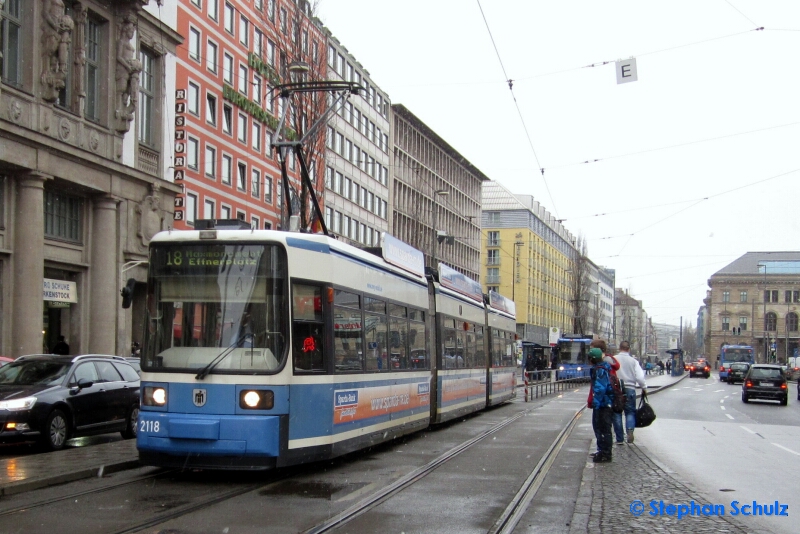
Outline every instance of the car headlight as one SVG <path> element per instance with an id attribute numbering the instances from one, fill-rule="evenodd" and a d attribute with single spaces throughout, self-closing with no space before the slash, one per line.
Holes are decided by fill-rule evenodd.
<path id="1" fill-rule="evenodd" d="M 0 401 L 0 410 L 15 411 L 19 411 L 28 410 L 32 408 L 37 401 L 37 397 L 25 397 L 27 398 L 16 399 L 4 401 Z"/>
<path id="2" fill-rule="evenodd" d="M 146 406 L 164 406 L 167 401 L 167 393 L 166 388 L 159 386 L 147 386 L 143 388 L 142 404 Z"/>

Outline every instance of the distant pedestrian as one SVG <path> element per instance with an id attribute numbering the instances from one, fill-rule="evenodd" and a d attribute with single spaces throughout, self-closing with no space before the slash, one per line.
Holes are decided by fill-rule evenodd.
<path id="1" fill-rule="evenodd" d="M 59 335 L 57 339 L 57 343 L 52 347 L 51 352 L 52 354 L 61 355 L 70 355 L 70 349 L 69 345 L 65 342 L 65 336 Z"/>
<path id="2" fill-rule="evenodd" d="M 634 443 L 634 431 L 636 424 L 636 384 L 645 392 L 647 387 L 644 373 L 640 365 L 628 352 L 630 348 L 628 341 L 622 341 L 620 345 L 620 352 L 615 356 L 620 366 L 616 376 L 623 382 L 626 401 L 624 410 L 625 418 L 625 432 L 627 436 L 627 442 L 630 444 Z M 613 419 L 614 429 L 618 446 L 623 443 L 623 427 L 622 414 L 615 413 Z"/>
<path id="3" fill-rule="evenodd" d="M 666 370 L 669 375 L 671 372 L 671 360 L 667 360 L 666 365 Z"/>
<path id="4" fill-rule="evenodd" d="M 592 424 L 598 444 L 599 451 L 592 455 L 595 463 L 612 462 L 612 428 L 613 412 L 611 407 L 612 400 L 609 392 L 610 388 L 609 377 L 610 368 L 609 364 L 603 361 L 604 354 L 600 348 L 595 347 L 589 350 L 589 359 L 592 364 L 591 375 L 591 408 L 593 409 Z"/>

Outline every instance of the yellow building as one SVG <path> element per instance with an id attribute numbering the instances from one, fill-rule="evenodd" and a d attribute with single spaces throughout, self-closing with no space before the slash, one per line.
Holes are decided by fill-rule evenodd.
<path id="1" fill-rule="evenodd" d="M 494 290 L 516 301 L 517 329 L 522 339 L 547 345 L 549 328 L 556 327 L 569 333 L 572 323 L 572 305 L 570 301 L 574 257 L 576 253 L 573 236 L 538 202 L 528 195 L 515 195 L 496 182 L 490 181 L 482 184 L 482 256 L 481 277 L 485 291 Z"/>

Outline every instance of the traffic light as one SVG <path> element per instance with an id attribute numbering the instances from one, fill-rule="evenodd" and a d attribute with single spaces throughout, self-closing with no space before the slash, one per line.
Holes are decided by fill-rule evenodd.
<path id="1" fill-rule="evenodd" d="M 122 304 L 122 308 L 130 308 L 133 298 L 134 289 L 137 281 L 133 278 L 129 278 L 127 282 L 125 287 L 123 287 L 121 291 L 121 295 L 123 299 Z"/>

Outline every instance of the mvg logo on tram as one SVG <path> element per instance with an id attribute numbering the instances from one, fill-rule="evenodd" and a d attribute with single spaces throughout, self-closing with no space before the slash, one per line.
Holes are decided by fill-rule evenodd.
<path id="1" fill-rule="evenodd" d="M 430 392 L 430 384 L 428 383 L 419 383 L 418 386 L 418 395 L 422 395 L 431 393 Z"/>
<path id="2" fill-rule="evenodd" d="M 349 406 L 356 406 L 358 403 L 358 390 L 347 390 L 345 391 L 339 391 L 335 392 L 335 407 L 337 408 Z"/>

